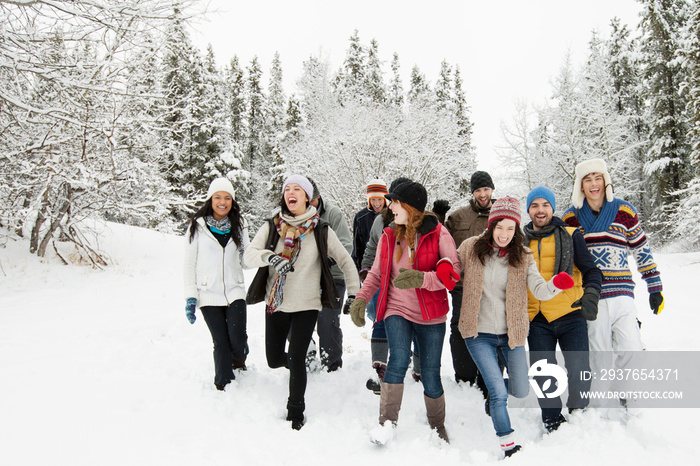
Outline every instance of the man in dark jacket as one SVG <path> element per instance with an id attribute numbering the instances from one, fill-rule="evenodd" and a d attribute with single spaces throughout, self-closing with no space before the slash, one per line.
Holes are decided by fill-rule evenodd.
<path id="1" fill-rule="evenodd" d="M 321 354 L 321 362 L 328 372 L 333 372 L 342 366 L 342 344 L 343 336 L 340 324 L 340 317 L 341 309 L 334 309 L 323 307 L 318 316 L 317 329 Z M 336 234 L 338 238 L 348 252 L 351 253 L 351 234 L 342 211 L 336 206 L 323 200 L 316 184 L 312 179 L 307 177 L 313 186 L 313 198 L 309 203 L 317 209 L 321 219 L 327 222 Z M 346 290 L 344 276 L 337 264 L 332 264 L 331 271 L 336 287 L 337 295 L 342 299 Z"/>
<path id="2" fill-rule="evenodd" d="M 451 234 L 458 248 L 464 240 L 479 235 L 486 230 L 491 207 L 494 184 L 490 175 L 484 171 L 475 171 L 471 177 L 470 184 L 472 195 L 468 205 L 457 210 L 450 215 L 444 225 Z M 461 280 L 450 293 L 452 298 L 452 315 L 450 323 L 450 345 L 456 382 L 476 383 L 488 401 L 488 392 L 482 377 L 478 373 L 477 367 L 467 349 L 465 342 L 458 329 L 463 292 L 463 284 Z"/>
<path id="3" fill-rule="evenodd" d="M 569 273 L 574 279 L 574 286 L 548 301 L 539 301 L 528 290 L 528 312 L 531 323 L 528 339 L 531 365 L 544 359 L 551 364 L 556 364 L 556 347 L 558 343 L 563 353 L 568 376 L 568 397 L 567 406 L 570 412 L 583 409 L 588 405 L 588 398 L 582 397 L 581 393 L 590 391 L 590 380 L 582 380 L 581 373 L 590 371 L 587 322 L 596 320 L 599 297 L 603 279 L 602 272 L 596 267 L 594 258 L 589 251 L 583 236 L 578 229 L 570 227 L 554 214 L 556 204 L 553 192 L 544 186 L 538 186 L 528 194 L 526 203 L 531 222 L 524 227 L 526 244 L 532 251 L 540 273 L 546 281 L 561 271 Z M 547 432 L 555 431 L 567 419 L 561 414 L 562 404 L 560 397 L 546 397 L 541 389 L 537 396 L 542 412 L 542 419 Z M 542 388 L 549 377 L 535 377 Z M 558 383 L 549 386 L 547 393 L 553 393 L 558 387 Z"/>
<path id="4" fill-rule="evenodd" d="M 360 271 L 365 249 L 370 236 L 370 231 L 375 218 L 386 206 L 386 200 L 383 195 L 388 193 L 386 184 L 382 179 L 374 179 L 366 186 L 367 205 L 355 215 L 353 223 L 353 244 L 352 257 L 359 272 Z"/>

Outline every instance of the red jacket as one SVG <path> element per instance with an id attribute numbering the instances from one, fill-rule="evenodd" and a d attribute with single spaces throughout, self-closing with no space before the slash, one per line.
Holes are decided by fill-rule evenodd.
<path id="1" fill-rule="evenodd" d="M 437 263 L 441 258 L 439 254 L 439 241 L 442 225 L 438 223 L 437 225 L 421 236 L 416 247 L 413 269 L 427 272 L 436 270 Z M 381 289 L 378 300 L 376 314 L 376 321 L 382 320 L 386 310 L 389 286 L 394 286 L 390 283 L 391 277 L 392 259 L 396 242 L 393 228 L 387 227 L 384 231 L 385 238 L 380 254 L 382 270 L 381 279 Z M 447 289 L 432 291 L 416 287 L 415 291 L 417 295 L 423 320 L 429 320 L 446 315 L 449 311 Z"/>

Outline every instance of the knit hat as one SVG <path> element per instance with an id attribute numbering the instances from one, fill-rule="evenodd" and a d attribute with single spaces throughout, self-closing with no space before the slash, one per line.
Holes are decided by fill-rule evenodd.
<path id="1" fill-rule="evenodd" d="M 611 178 L 607 168 L 606 162 L 602 159 L 590 159 L 577 164 L 575 170 L 575 180 L 572 193 L 572 203 L 575 208 L 582 208 L 585 196 L 582 190 L 582 181 L 584 177 L 592 173 L 601 173 L 604 178 L 606 200 L 611 203 L 613 199 L 613 192 Z"/>
<path id="2" fill-rule="evenodd" d="M 371 207 L 370 200 L 373 198 L 380 198 L 384 199 L 384 195 L 388 193 L 386 183 L 382 180 L 377 178 L 369 182 L 366 189 L 366 194 L 368 203 L 370 209 Z"/>
<path id="3" fill-rule="evenodd" d="M 309 201 L 313 199 L 313 192 L 314 194 L 313 186 L 310 181 L 306 177 L 299 175 L 290 175 L 285 181 L 282 188 L 282 193 L 284 193 L 286 186 L 293 183 L 300 185 L 307 195 Z"/>
<path id="4" fill-rule="evenodd" d="M 480 188 L 487 187 L 495 190 L 494 184 L 491 177 L 487 172 L 483 171 L 477 171 L 472 174 L 470 182 L 470 188 L 472 193 Z"/>
<path id="5" fill-rule="evenodd" d="M 420 212 L 424 212 L 427 202 L 427 192 L 423 185 L 416 182 L 408 181 L 397 185 L 393 190 L 384 196 L 386 198 L 392 200 L 396 200 L 409 205 L 415 208 Z"/>
<path id="6" fill-rule="evenodd" d="M 229 193 L 235 201 L 235 192 L 231 182 L 226 178 L 220 177 L 222 178 L 215 178 L 211 183 L 208 189 L 207 194 L 207 199 L 212 198 L 215 193 L 221 191 Z"/>
<path id="7" fill-rule="evenodd" d="M 538 186 L 531 190 L 527 197 L 526 204 L 528 212 L 530 206 L 533 201 L 539 198 L 545 199 L 551 206 L 553 211 L 557 210 L 556 209 L 556 202 L 554 193 L 548 188 L 544 186 Z"/>
<path id="8" fill-rule="evenodd" d="M 499 199 L 494 202 L 491 208 L 488 220 L 488 229 L 494 221 L 501 219 L 511 219 L 519 226 L 521 221 L 520 204 L 518 200 L 510 196 L 506 196 Z"/>
<path id="9" fill-rule="evenodd" d="M 396 187 L 400 184 L 406 182 L 410 182 L 414 181 L 410 179 L 405 177 L 398 177 L 392 181 L 389 187 L 389 192 L 394 192 Z"/>

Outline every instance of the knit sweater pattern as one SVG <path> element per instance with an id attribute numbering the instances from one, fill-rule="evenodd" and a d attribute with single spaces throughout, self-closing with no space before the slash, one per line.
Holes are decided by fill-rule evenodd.
<path id="1" fill-rule="evenodd" d="M 639 272 L 646 283 L 649 293 L 659 292 L 663 290 L 661 279 L 644 231 L 640 223 L 635 208 L 629 203 L 625 201 L 620 201 L 620 206 L 612 222 L 604 232 L 587 232 L 578 220 L 579 210 L 571 206 L 563 215 L 561 219 L 570 226 L 579 228 L 583 234 L 589 250 L 594 257 L 596 265 L 603 273 L 603 282 L 600 298 L 604 299 L 619 296 L 625 296 L 634 297 L 634 291 L 635 285 L 628 260 L 628 251 L 632 252 Z"/>

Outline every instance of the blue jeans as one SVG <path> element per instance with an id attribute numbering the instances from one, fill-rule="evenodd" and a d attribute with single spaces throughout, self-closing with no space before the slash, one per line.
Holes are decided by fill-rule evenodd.
<path id="1" fill-rule="evenodd" d="M 446 327 L 445 323 L 426 325 L 414 323 L 398 315 L 392 315 L 384 319 L 386 332 L 389 345 L 389 357 L 384 382 L 396 384 L 403 383 L 411 357 L 411 346 L 414 336 L 420 349 L 421 380 L 423 384 L 424 394 L 430 398 L 438 398 L 444 393 L 440 378 L 440 371 L 441 357 Z"/>
<path id="2" fill-rule="evenodd" d="M 512 349 L 508 346 L 508 334 L 499 335 L 483 333 L 478 333 L 477 337 L 465 339 L 467 347 L 480 372 L 484 378 L 489 394 L 491 418 L 497 435 L 501 437 L 513 432 L 507 410 L 508 393 L 518 398 L 524 398 L 529 393 L 528 367 L 525 349 L 522 345 Z M 507 370 L 509 378 L 504 380 L 499 364 L 499 359 Z"/>
<path id="3" fill-rule="evenodd" d="M 590 400 L 581 396 L 581 392 L 586 392 L 590 390 L 591 381 L 581 380 L 581 371 L 590 371 L 589 356 L 588 328 L 586 320 L 581 316 L 556 319 L 552 322 L 544 322 L 536 319 L 531 322 L 528 340 L 531 365 L 542 359 L 546 359 L 548 363 L 556 364 L 556 347 L 558 342 L 563 353 L 565 365 L 567 372 L 569 396 L 567 402 L 567 407 L 571 409 L 578 409 L 585 408 Z M 561 414 L 562 404 L 560 397 L 553 398 L 538 398 L 542 413 L 542 420 L 545 422 L 556 419 Z M 535 379 L 541 387 L 549 377 L 536 377 Z M 556 380 L 551 388 L 549 392 L 556 390 Z"/>

